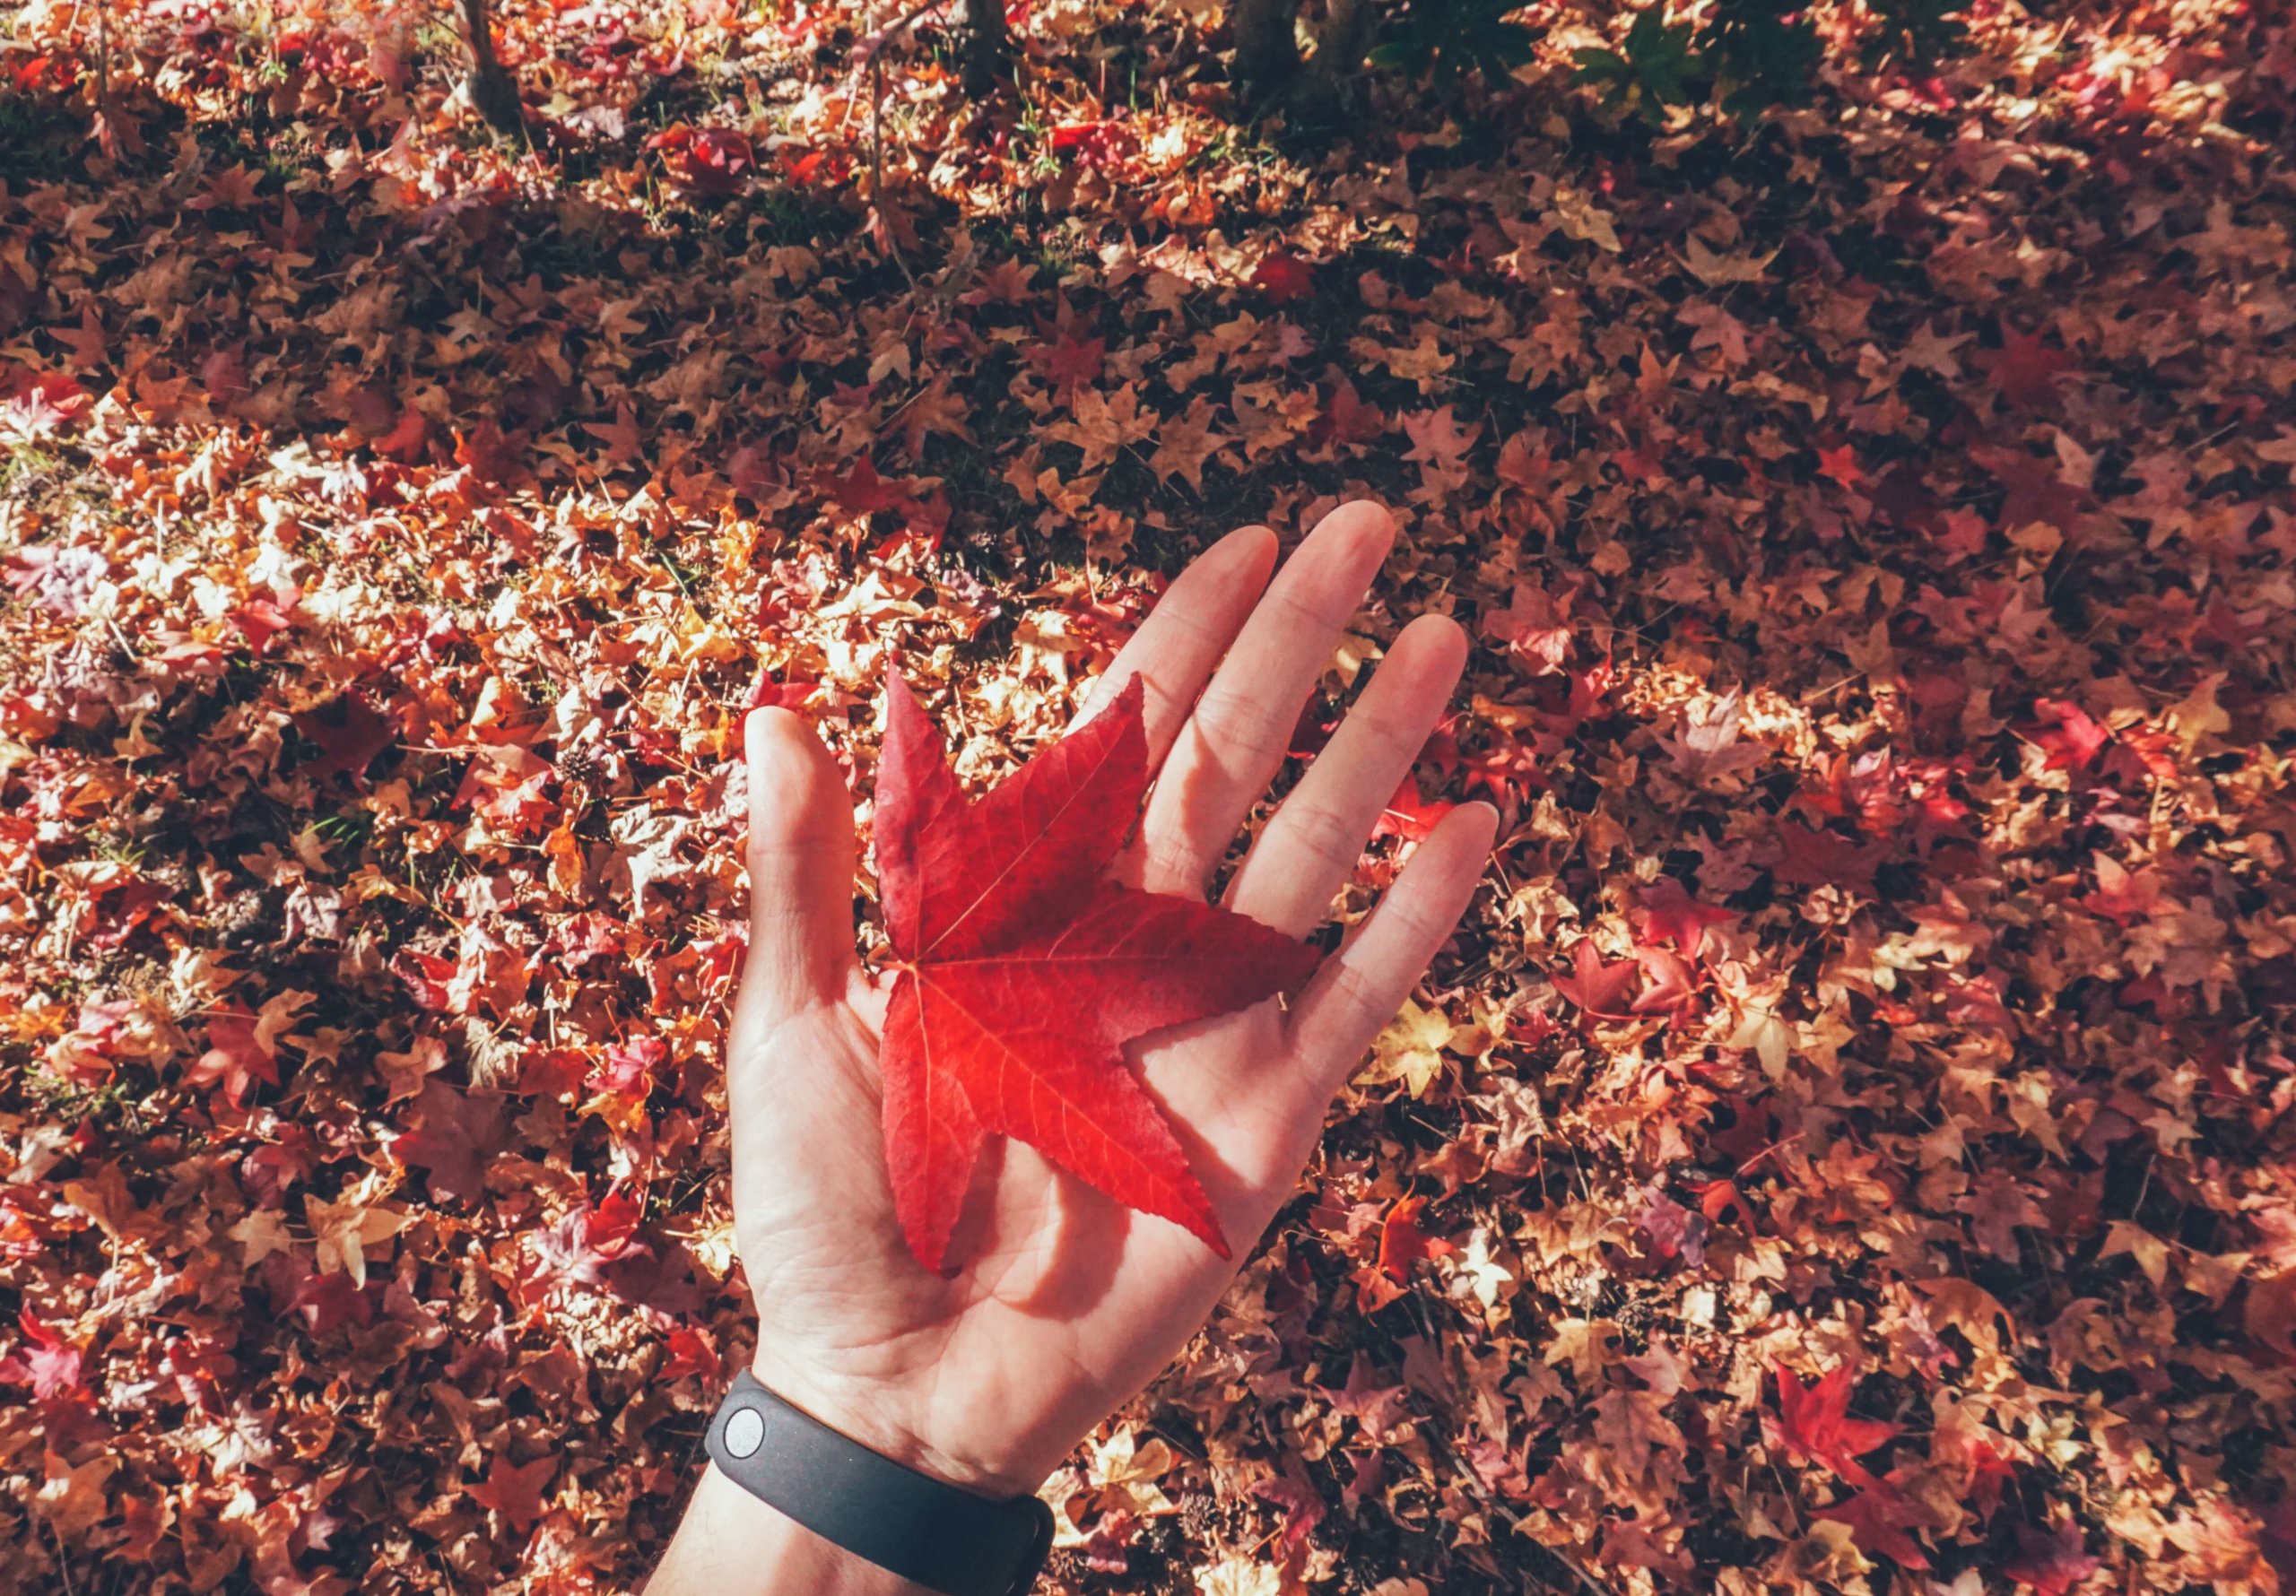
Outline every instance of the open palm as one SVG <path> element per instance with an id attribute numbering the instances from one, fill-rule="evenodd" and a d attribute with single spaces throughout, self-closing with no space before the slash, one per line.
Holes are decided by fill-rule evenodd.
<path id="1" fill-rule="evenodd" d="M 1032 1490 L 1089 1428 L 1152 1378 L 1201 1324 L 1237 1268 L 1177 1226 L 1125 1210 L 1012 1141 L 986 1158 L 951 1254 L 961 1266 L 946 1279 L 917 1264 L 896 1221 L 883 1149 L 876 1058 L 885 1000 L 857 964 L 850 923 L 855 842 L 849 797 L 836 763 L 798 716 L 765 709 L 748 724 L 752 932 L 728 1050 L 737 1238 L 760 1313 L 756 1373 L 768 1386 L 860 1442 L 952 1482 L 999 1496 Z M 1257 527 L 1231 534 L 1182 573 L 1098 686 L 1091 711 L 1135 675 L 1144 679 L 1150 766 L 1160 773 L 1122 875 L 1151 891 L 1203 895 L 1246 818 L 1279 769 L 1302 704 L 1391 545 L 1392 524 L 1377 507 L 1356 503 L 1326 516 L 1275 577 L 1276 539 Z M 1485 805 L 1454 811 L 1421 846 L 1384 903 L 1287 1008 L 1277 1001 L 1156 1036 L 1128 1051 L 1165 1108 L 1228 1237 L 1248 1245 L 1293 1190 L 1331 1097 L 1453 928 L 1481 871 L 1496 819 Z M 1449 619 L 1428 615 L 1405 627 L 1342 726 L 1263 831 L 1223 897 L 1225 906 L 1295 936 L 1317 926 L 1457 685 L 1466 643 Z"/>

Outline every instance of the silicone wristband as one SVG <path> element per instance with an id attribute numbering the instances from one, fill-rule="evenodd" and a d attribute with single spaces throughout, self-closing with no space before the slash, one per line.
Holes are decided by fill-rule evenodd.
<path id="1" fill-rule="evenodd" d="M 1032 1586 L 1050 1550 L 1055 1522 L 1049 1506 L 1034 1496 L 999 1501 L 967 1492 L 902 1465 L 843 1436 L 778 1396 L 745 1370 L 738 1374 L 706 1434 L 708 1454 L 726 1476 L 808 1531 L 892 1574 L 949 1596 L 1022 1596 Z"/>

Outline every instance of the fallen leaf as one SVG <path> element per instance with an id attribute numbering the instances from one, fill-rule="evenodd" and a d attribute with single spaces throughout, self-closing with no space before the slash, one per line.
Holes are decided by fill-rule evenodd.
<path id="1" fill-rule="evenodd" d="M 1187 898 L 1150 894 L 1109 881 L 1106 874 L 1135 820 L 1148 776 L 1137 679 L 1105 708 L 977 802 L 965 798 L 908 685 L 894 676 L 888 684 L 886 742 L 878 773 L 875 850 L 888 935 L 897 967 L 881 1050 L 887 1156 L 899 1216 L 913 1253 L 929 1269 L 942 1270 L 970 1173 L 989 1135 L 1014 1136 L 1108 1197 L 1181 1224 L 1225 1257 L 1229 1245 L 1171 1131 L 1124 1060 L 1123 1045 L 1164 1027 L 1240 1009 L 1301 982 L 1318 962 L 1315 950 L 1235 914 Z"/>

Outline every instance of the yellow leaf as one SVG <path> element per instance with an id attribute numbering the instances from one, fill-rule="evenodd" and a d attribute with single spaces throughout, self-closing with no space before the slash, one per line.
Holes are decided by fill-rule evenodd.
<path id="1" fill-rule="evenodd" d="M 1782 1080 L 1792 1049 L 1795 1036 L 1792 1028 L 1765 1006 L 1749 1005 L 1737 1028 L 1725 1045 L 1755 1051 L 1766 1073 L 1774 1081 Z"/>
<path id="2" fill-rule="evenodd" d="M 1357 1085 L 1374 1085 L 1403 1080 L 1413 1098 L 1421 1097 L 1444 1070 L 1442 1050 L 1452 1034 L 1451 1021 L 1439 1011 L 1424 1009 L 1407 1000 L 1403 1009 L 1374 1042 L 1371 1062 L 1357 1077 Z"/>
<path id="3" fill-rule="evenodd" d="M 1575 240 L 1591 242 L 1610 253 L 1620 253 L 1622 247 L 1614 230 L 1611 214 L 1595 206 L 1586 196 L 1569 186 L 1561 186 L 1554 194 L 1555 216 L 1565 235 Z"/>
<path id="4" fill-rule="evenodd" d="M 2192 692 L 2168 711 L 2168 717 L 2187 751 L 2193 749 L 2208 734 L 2227 733 L 2232 724 L 2229 715 L 2216 701 L 2217 691 L 2226 679 L 2226 673 L 2219 671 L 2204 676 Z"/>
<path id="5" fill-rule="evenodd" d="M 2102 1258 L 2126 1254 L 2134 1258 L 2145 1276 L 2156 1288 L 2165 1285 L 2169 1252 L 2167 1243 L 2127 1221 L 2116 1219 L 2109 1224 L 2107 1239 L 2099 1255 Z"/>
<path id="6" fill-rule="evenodd" d="M 1689 269 L 1700 281 L 1710 286 L 1755 282 L 1762 277 L 1768 265 L 1778 255 L 1777 249 L 1759 256 L 1740 254 L 1717 255 L 1694 236 L 1686 242 Z"/>
<path id="7" fill-rule="evenodd" d="M 250 1268 L 273 1253 L 284 1253 L 291 1250 L 291 1241 L 283 1213 L 275 1210 L 260 1209 L 252 1210 L 227 1233 L 242 1246 L 244 1264 Z"/>
<path id="8" fill-rule="evenodd" d="M 306 1216 L 317 1239 L 317 1264 L 322 1274 L 335 1269 L 350 1275 L 354 1286 L 363 1287 L 366 1279 L 365 1249 L 389 1240 L 412 1223 L 412 1216 L 404 1210 L 364 1204 L 356 1193 L 343 1201 L 330 1204 L 307 1194 L 305 1198 Z"/>
<path id="9" fill-rule="evenodd" d="M 76 1467 L 67 1469 L 51 1453 L 50 1472 L 34 1496 L 33 1507 L 58 1536 L 74 1541 L 102 1520 L 108 1514 L 107 1484 L 120 1462 L 116 1456 L 99 1454 Z"/>
<path id="10" fill-rule="evenodd" d="M 1196 1571 L 1196 1585 L 1201 1596 L 1282 1596 L 1283 1583 L 1279 1569 L 1245 1558 L 1229 1557 L 1210 1567 Z"/>

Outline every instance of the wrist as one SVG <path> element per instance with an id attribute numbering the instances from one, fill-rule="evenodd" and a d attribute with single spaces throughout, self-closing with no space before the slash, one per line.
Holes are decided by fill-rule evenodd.
<path id="1" fill-rule="evenodd" d="M 705 1469 L 678 1532 L 646 1591 L 646 1596 L 933 1596 L 925 1587 L 905 1581 L 817 1536 L 726 1477 L 713 1463 Z"/>
<path id="2" fill-rule="evenodd" d="M 939 1440 L 939 1428 L 929 1422 L 931 1395 L 899 1384 L 843 1375 L 821 1376 L 817 1372 L 776 1357 L 762 1346 L 752 1361 L 751 1373 L 769 1390 L 843 1436 L 906 1468 L 985 1498 L 1002 1501 L 1033 1494 L 1065 1454 L 1065 1446 L 1040 1465 L 1025 1445 L 977 1431 L 952 1443 Z"/>

